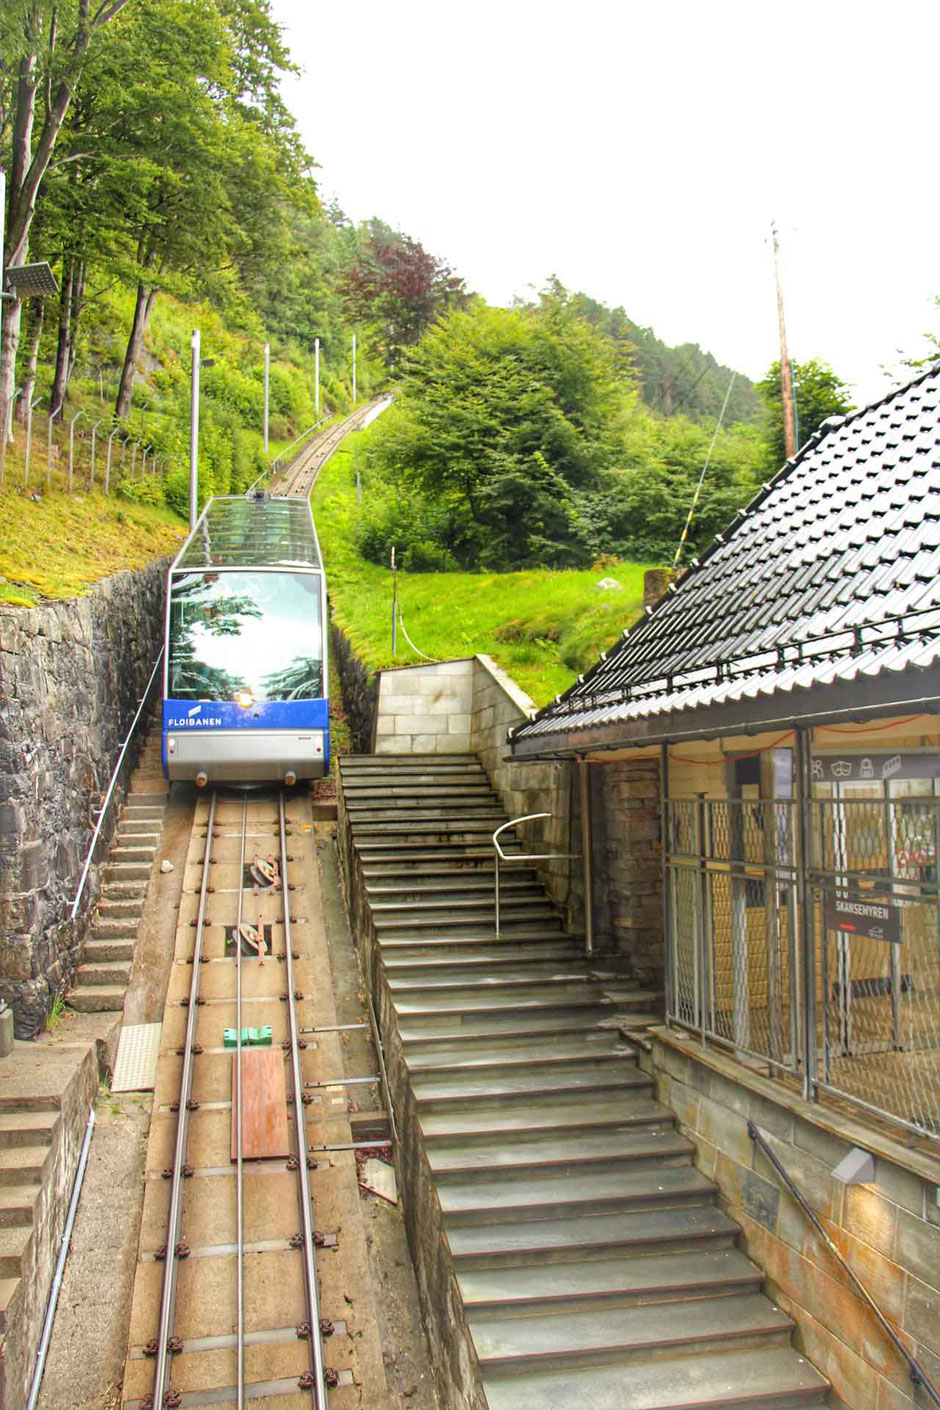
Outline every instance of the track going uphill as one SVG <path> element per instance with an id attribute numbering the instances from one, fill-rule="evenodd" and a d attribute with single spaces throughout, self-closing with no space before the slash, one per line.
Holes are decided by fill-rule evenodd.
<path id="1" fill-rule="evenodd" d="M 197 801 L 165 1013 L 147 1163 L 147 1181 L 124 1383 L 125 1407 L 270 1405 L 278 1410 L 336 1410 L 352 1405 L 388 1406 L 360 1209 L 355 1147 L 343 1092 L 343 1054 L 335 1019 L 308 798 L 275 793 L 217 793 Z"/>
<path id="2" fill-rule="evenodd" d="M 271 493 L 292 497 L 308 498 L 321 470 L 346 436 L 361 429 L 370 416 L 386 398 L 378 398 L 357 409 L 343 420 L 328 428 L 304 447 L 278 475 L 270 486 Z"/>

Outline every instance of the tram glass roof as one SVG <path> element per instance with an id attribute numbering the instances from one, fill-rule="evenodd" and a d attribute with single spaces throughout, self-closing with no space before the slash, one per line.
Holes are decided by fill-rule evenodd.
<path id="1" fill-rule="evenodd" d="M 175 561 L 173 570 L 191 570 L 209 567 L 272 567 L 322 569 L 310 508 L 306 500 L 278 497 L 256 498 L 238 497 L 211 498 L 197 522 L 196 527 Z"/>

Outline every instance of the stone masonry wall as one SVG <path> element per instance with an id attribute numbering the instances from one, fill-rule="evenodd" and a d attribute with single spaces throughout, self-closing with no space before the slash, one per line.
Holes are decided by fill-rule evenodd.
<path id="1" fill-rule="evenodd" d="M 614 948 L 629 959 L 639 980 L 660 988 L 663 982 L 664 962 L 660 786 L 659 760 L 638 759 L 591 763 L 594 792 L 599 791 L 603 819 L 595 843 L 595 888 L 604 891 L 602 901 Z"/>
<path id="2" fill-rule="evenodd" d="M 653 1035 L 651 1064 L 659 1100 L 672 1108 L 697 1150 L 696 1165 L 719 1186 L 722 1205 L 742 1229 L 745 1249 L 767 1276 L 766 1291 L 796 1322 L 796 1345 L 832 1383 L 829 1405 L 854 1410 L 910 1410 L 930 1402 L 912 1386 L 906 1364 L 764 1155 L 747 1136 L 748 1117 L 754 1121 L 844 1257 L 936 1385 L 940 1385 L 940 1160 L 899 1146 L 837 1110 L 807 1104 L 780 1084 L 741 1068 L 733 1060 L 662 1031 Z M 847 1186 L 834 1179 L 832 1170 L 856 1143 L 876 1154 L 874 1182 Z"/>
<path id="3" fill-rule="evenodd" d="M 374 750 L 378 754 L 411 754 L 466 753 L 470 751 L 470 713 L 472 706 L 473 658 L 381 671 L 379 678 Z"/>
<path id="4" fill-rule="evenodd" d="M 343 703 L 349 724 L 354 746 L 357 752 L 366 753 L 372 751 L 377 709 L 377 684 L 356 656 L 350 644 L 335 622 L 331 622 L 330 637 L 330 648 L 340 681 Z"/>
<path id="5" fill-rule="evenodd" d="M 71 982 L 99 890 L 97 867 L 92 867 L 81 914 L 73 925 L 68 913 L 96 820 L 95 813 L 162 642 L 166 565 L 161 562 L 135 572 L 122 572 L 99 583 L 87 597 L 30 609 L 0 608 L 0 994 L 14 1009 L 17 1037 L 28 1037 L 41 1029 L 54 996 Z"/>

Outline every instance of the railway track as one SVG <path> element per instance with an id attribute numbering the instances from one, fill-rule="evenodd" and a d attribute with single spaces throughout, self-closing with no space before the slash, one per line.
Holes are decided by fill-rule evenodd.
<path id="1" fill-rule="evenodd" d="M 335 1021 L 309 799 L 271 791 L 246 794 L 220 792 L 197 799 L 163 1028 L 147 1163 L 147 1180 L 124 1385 L 124 1410 L 205 1405 L 290 1410 L 389 1406 L 360 1209 L 356 1142 L 349 1122 L 341 1032 Z M 257 1061 L 265 1065 L 264 1102 L 254 1100 L 262 1086 L 248 1071 Z M 267 1154 L 258 1157 L 258 1129 Z"/>
<path id="2" fill-rule="evenodd" d="M 385 398 L 377 398 L 356 410 L 342 421 L 326 430 L 304 447 L 270 486 L 271 491 L 276 494 L 308 498 L 320 471 L 347 435 L 360 429 L 372 411 Z"/>

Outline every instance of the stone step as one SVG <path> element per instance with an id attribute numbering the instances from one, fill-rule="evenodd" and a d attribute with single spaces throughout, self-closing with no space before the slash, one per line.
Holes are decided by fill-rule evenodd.
<path id="1" fill-rule="evenodd" d="M 67 1001 L 70 1007 L 80 1012 L 118 1012 L 123 1009 L 126 986 L 85 985 L 81 984 L 69 993 Z"/>
<path id="2" fill-rule="evenodd" d="M 111 849 L 110 860 L 113 864 L 125 863 L 151 863 L 155 855 L 156 845 L 128 845 L 120 844 Z"/>
<path id="3" fill-rule="evenodd" d="M 587 984 L 604 984 L 623 980 L 622 970 L 607 970 L 582 959 L 560 960 L 551 957 L 544 961 L 514 962 L 510 959 L 500 965 L 455 964 L 451 956 L 436 964 L 388 966 L 388 987 L 393 994 L 449 994 L 475 996 L 484 988 L 488 994 L 501 995 L 507 991 L 536 986 L 556 989 Z"/>
<path id="4" fill-rule="evenodd" d="M 37 1147 L 50 1144 L 59 1119 L 59 1111 L 39 1110 L 0 1113 L 0 1149 L 7 1150 L 28 1147 Z"/>
<path id="5" fill-rule="evenodd" d="M 139 929 L 140 914 L 136 915 L 123 915 L 115 916 L 109 915 L 99 916 L 94 923 L 93 930 L 94 938 L 102 940 L 135 940 Z"/>
<path id="6" fill-rule="evenodd" d="M 404 854 L 396 861 L 384 862 L 363 859 L 360 864 L 361 874 L 368 887 L 379 881 L 407 885 L 427 879 L 435 878 L 445 885 L 450 877 L 457 883 L 463 880 L 493 887 L 494 863 L 492 846 L 468 851 L 473 854 L 451 860 L 448 850 L 434 855 L 432 860 L 416 860 L 411 853 Z M 532 867 L 513 867 L 511 872 L 502 872 L 501 876 L 535 878 L 537 874 Z"/>
<path id="7" fill-rule="evenodd" d="M 139 837 L 151 837 L 158 839 L 162 833 L 159 824 L 159 820 L 151 818 L 138 818 L 125 814 L 121 821 L 118 832 L 118 839 L 131 839 Z"/>
<path id="8" fill-rule="evenodd" d="M 423 1117 L 424 1112 L 454 1112 L 473 1113 L 481 1104 L 498 1108 L 517 1107 L 545 1097 L 571 1101 L 576 1096 L 588 1101 L 605 1094 L 650 1094 L 655 1083 L 651 1077 L 627 1063 L 594 1064 L 586 1063 L 582 1065 L 549 1065 L 516 1071 L 494 1068 L 484 1075 L 463 1076 L 459 1074 L 412 1077 L 411 1087 L 419 1113 Z"/>
<path id="9" fill-rule="evenodd" d="M 498 944 L 504 935 L 517 935 L 522 931 L 531 932 L 537 928 L 544 933 L 563 934 L 562 917 L 546 902 L 543 906 L 517 907 L 508 915 L 500 917 L 499 935 L 496 934 L 496 925 L 484 915 L 457 911 L 452 920 L 447 920 L 447 914 L 438 909 L 429 914 L 420 911 L 405 915 L 387 915 L 373 912 L 372 923 L 380 940 L 387 936 L 404 935 L 429 935 L 445 941 L 448 937 L 461 935 L 477 940 L 484 945 L 491 941 Z"/>
<path id="10" fill-rule="evenodd" d="M 478 1041 L 443 1039 L 432 1046 L 408 1047 L 405 1056 L 411 1075 L 422 1072 L 462 1072 L 473 1076 L 491 1068 L 498 1072 L 532 1070 L 582 1064 L 611 1063 L 621 1066 L 635 1066 L 636 1056 L 632 1049 L 621 1042 L 616 1032 L 589 1029 L 581 1033 L 547 1038 L 521 1035 L 515 1044 L 488 1041 L 484 1036 Z"/>
<path id="11" fill-rule="evenodd" d="M 760 1293 L 763 1276 L 760 1270 L 737 1248 L 652 1254 L 641 1257 L 623 1255 L 573 1262 L 458 1271 L 458 1285 L 464 1306 L 471 1312 L 525 1315 L 553 1312 L 565 1306 L 580 1311 L 589 1306 L 602 1310 L 612 1306 L 644 1305 L 684 1299 Z"/>
<path id="12" fill-rule="evenodd" d="M 431 918 L 456 914 L 473 918 L 495 919 L 495 902 L 491 889 L 489 894 L 465 896 L 446 892 L 430 897 L 424 896 L 417 900 L 377 899 L 369 901 L 375 919 L 401 917 L 414 919 L 420 917 Z M 533 896 L 520 897 L 512 893 L 507 898 L 501 896 L 500 910 L 501 920 L 507 921 L 513 918 L 557 914 L 544 892 L 533 889 Z"/>
<path id="13" fill-rule="evenodd" d="M 0 1333 L 6 1331 L 8 1324 L 8 1310 L 21 1280 L 17 1278 L 0 1279 Z"/>
<path id="14" fill-rule="evenodd" d="M 61 1109 L 61 1093 L 48 1093 L 41 1095 L 31 1095 L 14 1092 L 3 1092 L 0 1088 L 0 1112 L 14 1114 L 24 1112 L 55 1112 Z"/>
<path id="15" fill-rule="evenodd" d="M 443 873 L 465 870 L 492 872 L 494 852 L 491 841 L 485 844 L 440 845 L 432 849 L 426 843 L 396 843 L 388 844 L 380 842 L 357 843 L 356 848 L 364 876 L 383 874 L 404 878 L 415 873 L 426 875 L 428 867 L 443 868 Z"/>
<path id="16" fill-rule="evenodd" d="M 786 1341 L 794 1328 L 790 1318 L 760 1293 L 714 1298 L 691 1298 L 668 1303 L 583 1311 L 566 1310 L 537 1316 L 502 1317 L 492 1313 L 473 1313 L 467 1318 L 481 1370 L 500 1369 L 516 1372 L 608 1362 L 623 1366 L 669 1355 L 686 1357 L 731 1345 L 739 1349 L 772 1346 Z"/>
<path id="17" fill-rule="evenodd" d="M 45 1143 L 29 1146 L 0 1147 L 0 1187 L 19 1186 L 24 1184 L 39 1185 L 50 1157 L 51 1145 Z"/>
<path id="18" fill-rule="evenodd" d="M 523 1015 L 482 1015 L 463 1020 L 445 1016 L 411 1018 L 399 1026 L 399 1036 L 407 1053 L 449 1054 L 455 1042 L 472 1046 L 482 1042 L 497 1047 L 504 1053 L 528 1044 L 533 1038 L 554 1035 L 558 1038 L 591 1033 L 607 1033 L 616 1038 L 618 1034 L 617 1019 L 623 1015 L 604 1006 L 597 1006 L 594 1010 L 588 1008 L 571 1015 L 535 1012 Z"/>
<path id="19" fill-rule="evenodd" d="M 437 935 L 435 928 L 417 927 L 412 931 L 397 928 L 383 929 L 377 938 L 382 954 L 396 954 L 404 950 L 422 948 L 426 953 L 459 956 L 471 955 L 482 946 L 504 949 L 509 953 L 521 946 L 543 943 L 547 945 L 566 943 L 583 948 L 583 938 L 571 934 L 558 926 L 552 927 L 543 924 L 535 927 L 513 922 L 497 938 L 493 929 L 487 934 L 481 934 L 479 926 L 456 928 Z"/>
<path id="20" fill-rule="evenodd" d="M 371 905 L 389 900 L 401 903 L 429 900 L 450 896 L 483 897 L 492 900 L 494 893 L 493 875 L 482 875 L 459 868 L 445 877 L 430 877 L 424 880 L 409 877 L 395 880 L 392 876 L 380 880 L 366 879 L 365 890 Z M 500 892 L 513 900 L 520 896 L 544 898 L 545 892 L 533 874 L 526 876 L 514 875 L 501 877 Z"/>
<path id="21" fill-rule="evenodd" d="M 437 1195 L 448 1231 L 455 1226 L 514 1223 L 623 1212 L 652 1211 L 715 1204 L 715 1185 L 690 1164 L 654 1168 L 621 1166 L 584 1167 L 566 1172 L 533 1173 L 523 1180 L 507 1180 L 502 1178 L 443 1181 L 438 1187 Z"/>
<path id="22" fill-rule="evenodd" d="M 351 816 L 354 810 L 387 804 L 391 807 L 423 806 L 430 800 L 481 799 L 496 804 L 497 796 L 485 778 L 475 781 L 442 778 L 434 782 L 429 775 L 424 781 L 403 782 L 397 779 L 377 780 L 364 784 L 350 782 L 344 783 L 344 797 Z"/>
<path id="23" fill-rule="evenodd" d="M 384 948 L 382 956 L 386 972 L 391 976 L 403 972 L 434 973 L 443 965 L 453 968 L 462 967 L 465 972 L 472 972 L 476 969 L 485 970 L 506 965 L 533 964 L 556 964 L 560 961 L 579 962 L 583 960 L 583 946 L 563 936 L 556 939 L 547 938 L 538 945 L 521 942 L 514 944 L 503 942 L 489 946 L 466 946 L 449 949 L 445 947 L 403 943 L 397 946 Z"/>
<path id="24" fill-rule="evenodd" d="M 693 1204 L 686 1207 L 572 1216 L 559 1219 L 530 1219 L 517 1222 L 454 1225 L 446 1230 L 450 1251 L 458 1269 L 530 1266 L 543 1262 L 550 1264 L 620 1251 L 636 1260 L 667 1250 L 674 1253 L 735 1246 L 740 1228 L 713 1204 Z"/>
<path id="25" fill-rule="evenodd" d="M 455 993 L 446 991 L 438 994 L 405 994 L 393 999 L 396 1012 L 402 1019 L 418 1014 L 434 1015 L 491 1013 L 540 1008 L 549 1008 L 559 1012 L 575 1010 L 580 1007 L 592 1007 L 597 1004 L 609 1004 L 613 1010 L 615 1003 L 607 994 L 603 985 L 586 982 L 581 984 L 559 984 L 556 989 L 546 985 L 532 985 L 508 988 L 490 993 Z"/>
<path id="26" fill-rule="evenodd" d="M 134 904 L 142 911 L 147 889 L 147 880 L 143 878 L 137 880 L 129 879 L 107 879 L 106 888 L 102 895 L 101 904 L 123 901 Z M 144 866 L 143 870 L 149 880 L 150 869 Z"/>
<path id="27" fill-rule="evenodd" d="M 113 895 L 113 887 L 109 887 L 99 898 L 99 910 L 101 917 L 110 920 L 129 918 L 138 921 L 143 911 L 144 899 L 143 889 L 135 895 Z"/>
<path id="28" fill-rule="evenodd" d="M 114 853 L 104 868 L 104 881 L 110 891 L 116 885 L 148 881 L 152 870 L 149 862 L 123 859 L 114 859 Z"/>
<path id="29" fill-rule="evenodd" d="M 637 1130 L 627 1127 L 587 1134 L 555 1132 L 517 1137 L 505 1136 L 486 1141 L 441 1141 L 430 1146 L 426 1153 L 433 1180 L 438 1186 L 448 1181 L 488 1180 L 497 1169 L 505 1181 L 523 1181 L 544 1173 L 574 1172 L 597 1166 L 614 1166 L 623 1171 L 636 1168 L 655 1168 L 659 1174 L 666 1164 L 690 1163 L 694 1149 L 693 1144 L 670 1127 Z"/>
<path id="30" fill-rule="evenodd" d="M 419 1117 L 421 1132 L 432 1153 L 436 1142 L 458 1142 L 465 1144 L 499 1138 L 509 1139 L 548 1132 L 570 1134 L 576 1131 L 597 1131 L 613 1127 L 673 1126 L 673 1112 L 648 1096 L 638 1096 L 629 1092 L 588 1093 L 575 1100 L 549 1099 L 521 1101 L 505 1104 L 480 1102 L 472 1110 L 422 1111 Z"/>
<path id="31" fill-rule="evenodd" d="M 164 811 L 167 803 L 167 796 L 166 781 L 161 777 L 155 781 L 162 786 L 151 791 L 144 787 L 135 788 L 132 783 L 132 788 L 127 797 L 127 806 L 142 807 L 149 806 Z"/>
<path id="32" fill-rule="evenodd" d="M 80 965 L 77 972 L 79 987 L 96 986 L 126 986 L 130 977 L 131 965 L 129 961 L 86 962 Z"/>
<path id="33" fill-rule="evenodd" d="M 0 1186 L 0 1227 L 28 1227 L 33 1224 L 36 1201 L 40 1187 L 34 1184 Z"/>
<path id="34" fill-rule="evenodd" d="M 484 1374 L 483 1381 L 489 1410 L 555 1410 L 569 1406 L 584 1406 L 588 1410 L 799 1410 L 825 1406 L 828 1382 L 801 1356 L 789 1347 L 774 1347 L 763 1349 L 737 1350 L 661 1359 L 645 1364 L 633 1364 L 627 1377 L 619 1365 L 519 1374 Z"/>
<path id="35" fill-rule="evenodd" d="M 15 1226 L 13 1227 L 0 1227 L 0 1279 L 11 1279 L 21 1276 L 23 1262 L 32 1234 L 31 1226 Z"/>
<path id="36" fill-rule="evenodd" d="M 408 851 L 416 851 L 434 846 L 445 849 L 448 855 L 454 855 L 453 849 L 459 845 L 490 845 L 496 822 L 492 819 L 437 820 L 409 822 L 401 821 L 381 823 L 370 823 L 354 829 L 352 834 L 354 849 L 360 854 L 387 850 L 389 846 Z"/>
<path id="37" fill-rule="evenodd" d="M 340 769 L 344 778 L 347 773 L 358 775 L 377 768 L 392 772 L 400 767 L 404 769 L 418 767 L 433 771 L 439 768 L 453 769 L 457 766 L 472 766 L 479 770 L 482 766 L 477 755 L 469 753 L 455 753 L 446 755 L 427 753 L 412 753 L 404 756 L 381 754 L 343 755 L 340 762 Z"/>
<path id="38" fill-rule="evenodd" d="M 97 938 L 97 932 L 93 932 L 92 936 L 85 943 L 83 951 L 83 962 L 95 965 L 117 962 L 129 962 L 133 960 L 135 945 L 134 939 Z"/>
<path id="39" fill-rule="evenodd" d="M 358 808 L 354 805 L 347 808 L 354 835 L 372 835 L 377 829 L 388 830 L 389 834 L 435 831 L 446 825 L 453 827 L 480 824 L 480 830 L 492 832 L 507 819 L 502 809 L 497 805 L 454 799 L 445 805 L 407 808 L 393 802 L 386 808 L 366 807 Z"/>

